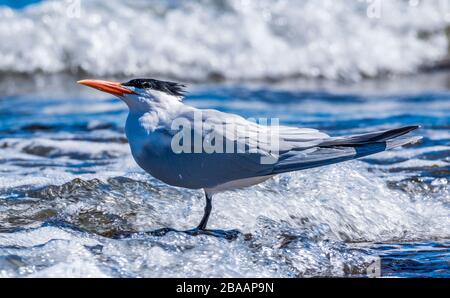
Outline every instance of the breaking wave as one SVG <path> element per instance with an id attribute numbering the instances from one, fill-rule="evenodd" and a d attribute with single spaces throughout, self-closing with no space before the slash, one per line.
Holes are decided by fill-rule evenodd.
<path id="1" fill-rule="evenodd" d="M 173 276 L 206 276 L 210 277 L 231 276 L 289 277 L 300 276 L 335 276 L 364 275 L 367 267 L 374 258 L 367 247 L 358 247 L 354 242 L 381 241 L 409 241 L 427 238 L 447 238 L 450 234 L 448 226 L 444 224 L 450 215 L 448 205 L 448 184 L 433 183 L 433 187 L 441 187 L 436 196 L 429 195 L 429 190 L 422 190 L 415 200 L 409 187 L 399 190 L 388 188 L 383 180 L 368 172 L 361 161 L 284 175 L 253 188 L 218 195 L 215 200 L 215 211 L 212 216 L 211 227 L 239 228 L 243 233 L 234 241 L 205 236 L 192 237 L 182 233 L 169 233 L 162 237 L 141 233 L 163 227 L 189 228 L 195 225 L 202 214 L 204 199 L 200 191 L 183 190 L 166 186 L 145 176 L 130 178 L 116 177 L 86 180 L 77 178 L 61 185 L 51 185 L 16 193 L 20 200 L 4 200 L 0 206 L 3 211 L 0 232 L 0 252 L 11 255 L 0 261 L 4 269 L 0 276 Z M 123 240 L 114 237 L 123 233 L 136 233 L 133 237 Z M 40 265 L 40 271 L 35 265 L 37 261 Z M 42 256 L 52 255 L 51 260 Z"/>
<path id="2" fill-rule="evenodd" d="M 4 73 L 86 73 L 98 76 L 133 75 L 156 75 L 202 81 L 214 79 L 247 80 L 280 79 L 299 76 L 357 80 L 366 77 L 380 76 L 386 73 L 412 73 L 422 68 L 432 67 L 443 62 L 447 57 L 446 17 L 450 7 L 443 7 L 442 1 L 399 1 L 308 1 L 269 0 L 257 1 L 228 0 L 214 1 L 117 1 L 43 1 L 18 10 L 0 6 L 0 39 L 7 42 L 0 43 L 0 71 Z"/>

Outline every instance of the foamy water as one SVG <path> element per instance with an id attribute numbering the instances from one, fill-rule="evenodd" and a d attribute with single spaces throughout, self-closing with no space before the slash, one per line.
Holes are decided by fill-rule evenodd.
<path id="1" fill-rule="evenodd" d="M 157 74 L 161 76 L 181 78 L 189 81 L 214 79 L 249 80 L 279 79 L 297 76 L 355 80 L 391 73 L 413 73 L 423 67 L 428 68 L 440 63 L 447 58 L 448 41 L 445 33 L 450 9 L 443 1 L 371 1 L 316 1 L 273 0 L 253 1 L 232 0 L 222 1 L 118 1 L 83 0 L 69 2 L 81 4 L 75 6 L 66 1 L 43 1 L 18 10 L 0 6 L 0 39 L 5 42 L 0 43 L 0 73 L 33 73 L 86 72 L 95 76 Z"/>

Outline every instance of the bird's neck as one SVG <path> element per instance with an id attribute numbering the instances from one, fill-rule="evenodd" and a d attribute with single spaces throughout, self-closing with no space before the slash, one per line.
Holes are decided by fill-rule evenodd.
<path id="1" fill-rule="evenodd" d="M 179 109 L 184 104 L 181 102 L 181 98 L 164 93 L 162 92 L 154 91 L 147 96 L 140 96 L 136 99 L 127 102 L 129 109 L 131 114 L 138 116 L 151 112 L 155 112 L 162 113 L 168 112 Z"/>
<path id="2" fill-rule="evenodd" d="M 178 98 L 172 96 L 168 96 L 164 98 L 152 99 L 150 100 L 145 98 L 140 100 L 137 104 L 129 105 L 129 114 L 127 122 L 127 126 L 136 128 L 143 129 L 147 134 L 154 131 L 159 127 L 170 127 L 173 121 L 181 111 L 185 110 L 189 106 L 185 106 Z"/>

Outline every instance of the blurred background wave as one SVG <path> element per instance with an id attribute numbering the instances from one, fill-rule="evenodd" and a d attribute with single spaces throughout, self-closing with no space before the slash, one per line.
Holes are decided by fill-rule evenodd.
<path id="1" fill-rule="evenodd" d="M 174 0 L 166 1 L 120 0 L 104 1 L 98 0 L 24 1 L 0 1 L 0 39 L 5 42 L 0 43 L 0 73 L 85 73 L 95 75 L 159 75 L 191 81 L 225 80 L 260 80 L 305 77 L 354 80 L 391 74 L 410 74 L 420 70 L 437 68 L 448 65 L 447 21 L 450 16 L 450 6 L 444 5 L 446 1 L 341 1 L 325 0 L 321 1 L 263 0 L 259 1 L 233 0 L 204 1 L 200 0 Z"/>

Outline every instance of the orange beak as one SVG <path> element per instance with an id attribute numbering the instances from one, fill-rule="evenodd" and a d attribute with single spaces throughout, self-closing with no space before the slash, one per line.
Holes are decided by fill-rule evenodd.
<path id="1" fill-rule="evenodd" d="M 115 82 L 100 80 L 81 80 L 77 82 L 77 83 L 90 87 L 97 89 L 101 91 L 109 93 L 118 96 L 122 96 L 125 94 L 130 94 L 134 93 L 130 90 L 124 87 L 119 83 Z"/>

